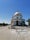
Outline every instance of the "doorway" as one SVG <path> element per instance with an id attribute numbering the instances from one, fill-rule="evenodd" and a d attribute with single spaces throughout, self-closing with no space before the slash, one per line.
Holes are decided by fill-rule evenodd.
<path id="1" fill-rule="evenodd" d="M 16 25 L 18 26 L 18 21 L 16 21 Z"/>

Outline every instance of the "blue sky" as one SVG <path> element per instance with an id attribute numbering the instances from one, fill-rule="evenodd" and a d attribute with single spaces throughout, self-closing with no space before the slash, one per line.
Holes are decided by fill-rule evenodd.
<path id="1" fill-rule="evenodd" d="M 29 17 L 30 19 L 30 0 L 0 0 L 0 23 L 5 22 L 10 23 L 11 18 L 13 14 L 17 11 L 21 12 L 23 16 L 23 18 L 27 20 Z"/>

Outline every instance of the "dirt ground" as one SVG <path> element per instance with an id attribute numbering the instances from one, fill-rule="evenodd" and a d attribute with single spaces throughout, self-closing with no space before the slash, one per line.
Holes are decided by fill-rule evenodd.
<path id="1" fill-rule="evenodd" d="M 30 40 L 30 28 L 28 27 L 19 27 L 21 28 L 17 30 L 15 29 L 8 29 L 8 25 L 7 27 L 0 27 L 0 40 Z"/>

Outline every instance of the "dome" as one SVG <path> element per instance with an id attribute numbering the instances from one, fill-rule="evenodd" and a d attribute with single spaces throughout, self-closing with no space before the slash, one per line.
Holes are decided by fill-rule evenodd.
<path id="1" fill-rule="evenodd" d="M 22 19 L 22 16 L 20 12 L 15 12 L 12 18 L 13 20 L 17 20 Z"/>
<path id="2" fill-rule="evenodd" d="M 19 12 L 15 12 L 14 16 L 15 15 L 18 15 L 16 14 L 21 15 L 21 13 Z"/>

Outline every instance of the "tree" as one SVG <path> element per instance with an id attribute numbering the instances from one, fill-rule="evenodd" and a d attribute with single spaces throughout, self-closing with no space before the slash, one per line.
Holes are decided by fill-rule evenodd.
<path id="1" fill-rule="evenodd" d="M 30 19 L 27 20 L 27 21 L 30 27 Z"/>
<path id="2" fill-rule="evenodd" d="M 22 26 L 25 26 L 25 21 L 22 21 Z"/>

